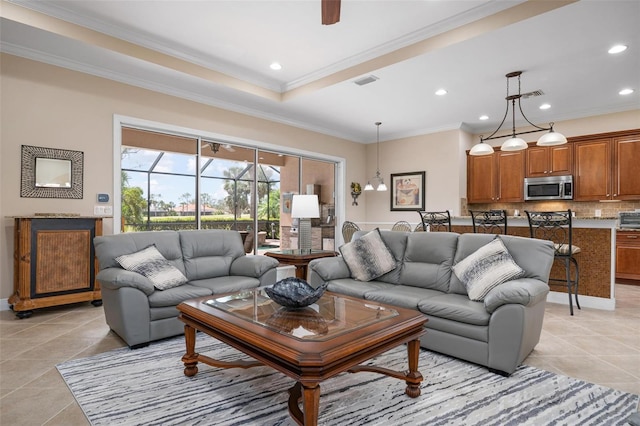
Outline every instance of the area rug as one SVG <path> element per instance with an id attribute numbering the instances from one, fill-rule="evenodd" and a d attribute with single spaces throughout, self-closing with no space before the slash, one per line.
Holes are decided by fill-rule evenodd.
<path id="1" fill-rule="evenodd" d="M 424 377 L 419 398 L 413 399 L 404 394 L 405 382 L 374 373 L 342 374 L 321 383 L 320 414 L 319 425 L 561 425 L 623 425 L 627 417 L 637 411 L 639 396 L 588 383 L 523 365 L 508 379 L 490 372 L 485 368 L 421 349 L 419 368 Z M 185 353 L 184 337 L 154 343 L 145 348 L 134 350 L 123 348 L 87 358 L 69 361 L 56 366 L 92 425 L 295 425 L 287 410 L 288 389 L 294 384 L 293 380 L 268 367 L 257 367 L 249 369 L 219 369 L 200 363 L 198 375 L 190 378 L 184 375 L 181 357 Z M 198 352 L 223 361 L 247 357 L 218 341 L 198 332 L 196 348 Z M 399 347 L 373 359 L 370 363 L 397 370 L 406 370 L 406 348 Z"/>

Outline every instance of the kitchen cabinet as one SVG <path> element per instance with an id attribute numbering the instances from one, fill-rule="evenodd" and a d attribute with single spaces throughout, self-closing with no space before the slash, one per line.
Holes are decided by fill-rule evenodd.
<path id="1" fill-rule="evenodd" d="M 640 133 L 638 134 L 613 139 L 614 160 L 613 169 L 613 199 L 620 200 L 640 200 Z"/>
<path id="2" fill-rule="evenodd" d="M 640 200 L 640 161 L 640 133 L 623 136 L 605 137 L 603 138 L 574 142 L 575 170 L 574 180 L 575 190 L 574 201 L 623 200 Z"/>
<path id="3" fill-rule="evenodd" d="M 90 217 L 19 217 L 15 219 L 14 238 L 14 292 L 8 301 L 12 309 L 20 319 L 31 316 L 33 309 L 87 301 L 91 301 L 95 306 L 102 305 L 100 284 L 94 279 L 98 267 L 93 245 L 93 238 L 102 234 L 102 219 Z"/>
<path id="4" fill-rule="evenodd" d="M 636 280 L 640 283 L 640 231 L 624 231 L 618 230 L 616 236 L 616 270 L 615 275 L 616 279 Z"/>
<path id="5" fill-rule="evenodd" d="M 525 177 L 541 177 L 561 175 L 568 175 L 572 174 L 573 158 L 573 146 L 569 144 L 545 147 L 533 146 L 529 147 L 526 151 L 526 168 Z"/>
<path id="6" fill-rule="evenodd" d="M 523 188 L 525 164 L 525 151 L 498 151 L 490 155 L 480 156 L 467 156 L 467 191 L 468 203 L 516 202 L 524 201 L 524 192 Z"/>

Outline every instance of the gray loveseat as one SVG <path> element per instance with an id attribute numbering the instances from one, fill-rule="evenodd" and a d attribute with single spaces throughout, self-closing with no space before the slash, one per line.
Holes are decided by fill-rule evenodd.
<path id="1" fill-rule="evenodd" d="M 275 259 L 259 255 L 246 255 L 240 234 L 236 231 L 218 230 L 138 232 L 96 237 L 94 243 L 100 269 L 95 278 L 100 282 L 106 321 L 110 328 L 116 333 L 132 348 L 144 346 L 152 341 L 184 333 L 184 324 L 177 319 L 178 313 L 176 306 L 186 299 L 274 284 L 276 280 L 276 268 L 278 263 Z M 123 269 L 115 259 L 119 256 L 137 252 L 153 244 L 161 254 L 188 279 L 186 284 L 164 290 L 157 290 L 149 279 L 141 274 Z"/>
<path id="2" fill-rule="evenodd" d="M 327 281 L 329 291 L 418 310 L 424 313 L 429 319 L 425 326 L 428 332 L 421 339 L 421 347 L 482 365 L 500 374 L 510 375 L 539 342 L 547 295 L 549 291 L 548 280 L 554 257 L 553 245 L 548 241 L 511 236 L 500 236 L 513 259 L 525 272 L 524 277 L 506 282 L 492 289 L 481 302 L 470 300 L 464 285 L 452 271 L 454 265 L 494 239 L 496 235 L 478 234 L 461 234 L 445 232 L 417 232 L 413 233 L 381 231 L 382 238 L 395 258 L 396 268 L 374 280 L 366 282 L 354 280 L 343 257 L 317 259 L 310 263 L 310 284 L 315 287 Z M 367 232 L 359 231 L 354 235 L 354 239 L 362 237 Z"/>

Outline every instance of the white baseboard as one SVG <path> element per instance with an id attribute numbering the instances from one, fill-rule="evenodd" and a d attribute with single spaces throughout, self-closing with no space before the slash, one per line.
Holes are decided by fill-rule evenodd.
<path id="1" fill-rule="evenodd" d="M 590 296 L 579 295 L 580 306 L 584 307 L 611 311 L 615 310 L 615 299 L 602 298 Z M 551 291 L 547 297 L 547 302 L 568 305 L 569 303 L 567 292 L 557 292 Z"/>
<path id="2" fill-rule="evenodd" d="M 0 299 L 0 311 L 10 310 L 10 306 L 8 302 L 8 298 L 4 298 L 6 299 Z"/>

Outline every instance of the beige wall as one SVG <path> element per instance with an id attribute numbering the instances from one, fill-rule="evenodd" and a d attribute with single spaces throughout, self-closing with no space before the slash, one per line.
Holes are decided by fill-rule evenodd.
<path id="1" fill-rule="evenodd" d="M 29 215 L 36 213 L 74 213 L 92 216 L 96 193 L 101 192 L 113 194 L 113 118 L 115 114 L 231 136 L 284 147 L 288 147 L 346 158 L 346 182 L 357 180 L 363 175 L 365 147 L 360 144 L 220 109 L 44 64 L 9 55 L 3 54 L 0 61 L 1 125 L 0 167 L 2 171 L 0 186 L 0 215 L 3 225 L 0 229 L 0 299 L 9 298 L 13 287 L 13 222 L 6 216 Z M 20 150 L 22 144 L 84 151 L 84 198 L 79 200 L 19 198 Z M 365 214 L 346 203 L 346 216 L 362 220 Z M 105 221 L 105 233 L 114 232 L 111 219 Z"/>
<path id="2" fill-rule="evenodd" d="M 359 199 L 359 206 L 352 206 L 349 186 L 354 180 L 364 185 L 376 172 L 376 144 L 364 145 L 212 107 L 9 55 L 3 54 L 0 59 L 0 213 L 3 225 L 0 229 L 0 299 L 7 299 L 12 291 L 13 222 L 5 217 L 45 212 L 92 214 L 97 192 L 112 193 L 113 171 L 112 157 L 113 129 L 113 114 L 121 115 L 237 137 L 277 145 L 346 158 L 345 195 L 345 218 L 364 225 L 385 227 L 398 220 L 406 220 L 416 225 L 419 216 L 414 212 L 393 212 L 389 210 L 390 192 L 363 192 Z M 458 130 L 380 142 L 380 172 L 388 185 L 391 173 L 426 171 L 426 209 L 431 210 L 449 209 L 458 215 L 462 198 L 466 197 L 466 150 L 478 141 L 477 136 Z M 84 198 L 80 200 L 67 200 L 19 198 L 20 148 L 23 144 L 84 151 Z M 640 128 L 640 110 L 556 123 L 555 129 L 569 136 Z M 107 219 L 104 233 L 111 233 L 114 225 Z"/>

